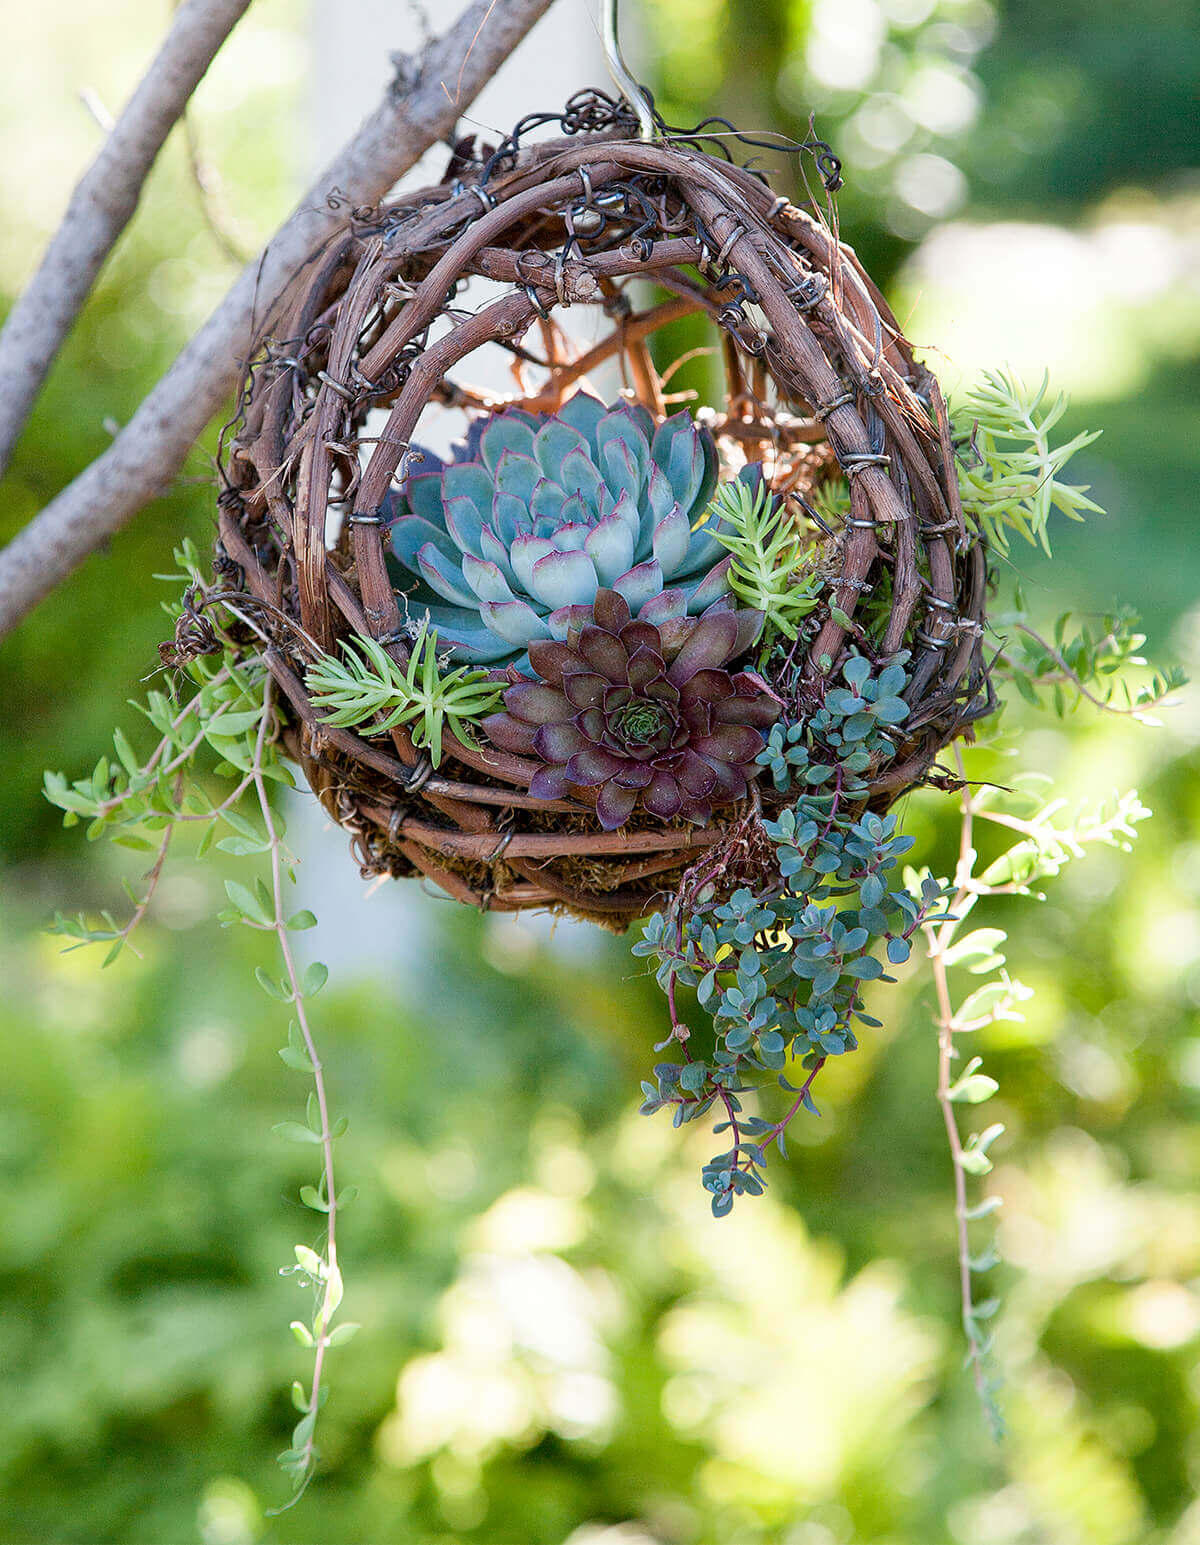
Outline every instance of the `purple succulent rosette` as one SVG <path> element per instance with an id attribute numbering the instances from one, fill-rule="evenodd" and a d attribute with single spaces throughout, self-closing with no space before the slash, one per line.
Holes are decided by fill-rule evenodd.
<path id="1" fill-rule="evenodd" d="M 679 816 L 705 825 L 714 806 L 733 802 L 747 795 L 750 780 L 762 771 L 755 761 L 783 705 L 765 681 L 753 671 L 723 669 L 755 643 L 763 625 L 762 612 L 734 609 L 727 599 L 696 618 L 677 616 L 658 626 L 642 618 L 634 619 L 626 599 L 614 590 L 598 590 L 590 621 L 572 629 L 567 641 L 533 641 L 528 652 L 539 681 L 516 681 L 504 694 L 505 710 L 481 720 L 481 728 L 498 748 L 543 760 L 529 787 L 534 796 L 556 800 L 576 788 L 597 787 L 596 812 L 605 831 L 623 826 L 638 806 L 663 821 Z"/>
<path id="2" fill-rule="evenodd" d="M 538 639 L 565 640 L 570 627 L 586 617 L 601 586 L 621 592 L 633 612 L 655 623 L 672 614 L 681 599 L 684 612 L 697 616 L 728 591 L 729 554 L 714 534 L 719 521 L 697 525 L 717 483 L 717 452 L 712 436 L 682 411 L 658 425 L 641 405 L 622 402 L 609 407 L 581 389 L 554 415 L 538 416 L 513 408 L 477 421 L 448 464 L 427 451 L 389 507 L 393 556 L 407 573 L 401 583 L 414 605 L 427 609 L 441 646 L 461 661 L 525 666 L 527 645 Z"/>

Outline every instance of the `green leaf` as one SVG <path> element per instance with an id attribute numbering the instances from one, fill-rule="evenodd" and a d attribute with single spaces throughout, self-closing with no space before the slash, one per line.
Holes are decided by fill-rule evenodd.
<path id="1" fill-rule="evenodd" d="M 247 711 L 226 711 L 212 719 L 206 729 L 206 738 L 212 743 L 226 739 L 237 739 L 243 736 L 248 729 L 257 728 L 262 717 L 262 708 L 258 707 Z M 228 754 L 224 746 L 217 748 L 224 754 Z"/>
<path id="2" fill-rule="evenodd" d="M 289 1001 L 290 993 L 286 991 L 259 965 L 255 970 L 255 977 L 259 984 L 268 995 L 278 1001 Z"/>
<path id="3" fill-rule="evenodd" d="M 981 1133 L 971 1135 L 965 1148 L 959 1156 L 958 1161 L 961 1168 L 975 1176 L 989 1173 L 993 1166 L 986 1153 L 992 1144 L 1006 1130 L 1002 1124 L 996 1123 L 986 1129 Z"/>
<path id="4" fill-rule="evenodd" d="M 978 1073 L 962 1078 L 948 1091 L 948 1099 L 957 1103 L 980 1104 L 991 1098 L 999 1088 L 997 1081 L 985 1074 Z"/>
<path id="5" fill-rule="evenodd" d="M 358 1322 L 345 1322 L 332 1330 L 327 1337 L 327 1343 L 331 1348 L 343 1345 L 350 1341 L 362 1327 Z"/>
<path id="6" fill-rule="evenodd" d="M 282 1061 L 289 1067 L 299 1072 L 311 1075 L 316 1069 L 306 1053 L 289 1045 L 279 1049 L 278 1054 Z"/>
<path id="7" fill-rule="evenodd" d="M 265 926 L 271 926 L 274 920 L 269 916 L 259 900 L 245 885 L 233 880 L 226 880 L 224 884 L 226 893 L 230 901 L 242 916 Z"/>
<path id="8" fill-rule="evenodd" d="M 219 850 L 239 857 L 261 854 L 269 850 L 271 845 L 266 839 L 251 839 L 240 836 L 230 836 L 218 840 L 216 845 Z"/>
<path id="9" fill-rule="evenodd" d="M 962 1003 L 955 1018 L 967 1024 L 990 1015 L 1013 994 L 1008 980 L 999 980 L 985 985 L 969 995 Z"/>
<path id="10" fill-rule="evenodd" d="M 299 1196 L 304 1204 L 313 1210 L 324 1213 L 328 1213 L 329 1209 L 328 1203 L 312 1185 L 305 1185 L 300 1188 Z"/>
<path id="11" fill-rule="evenodd" d="M 316 1344 L 308 1327 L 302 1321 L 296 1320 L 290 1323 L 290 1328 L 298 1342 L 306 1348 L 311 1348 Z"/>
<path id="12" fill-rule="evenodd" d="M 333 1318 L 343 1299 L 343 1283 L 340 1271 L 336 1265 L 332 1265 L 325 1272 L 326 1289 L 321 1311 L 322 1320 L 327 1325 Z"/>
<path id="13" fill-rule="evenodd" d="M 317 919 L 310 910 L 304 909 L 293 914 L 286 922 L 286 927 L 292 931 L 298 931 L 310 929 L 317 925 Z"/>
<path id="14" fill-rule="evenodd" d="M 328 981 L 329 972 L 328 968 L 323 962 L 312 962 L 305 970 L 301 979 L 301 994 L 306 997 L 316 996 Z"/>
<path id="15" fill-rule="evenodd" d="M 111 837 L 112 845 L 136 851 L 155 852 L 160 844 L 156 842 L 135 834 L 124 834 Z"/>
<path id="16" fill-rule="evenodd" d="M 942 956 L 946 966 L 962 965 L 977 975 L 1004 962 L 1004 956 L 996 952 L 996 946 L 1004 942 L 1008 936 L 1003 930 L 992 928 L 979 928 L 950 946 Z"/>
<path id="17" fill-rule="evenodd" d="M 272 1126 L 271 1130 L 285 1140 L 300 1143 L 320 1144 L 322 1140 L 321 1135 L 312 1131 L 307 1127 L 297 1122 L 287 1121 Z"/>
<path id="18" fill-rule="evenodd" d="M 709 1069 L 705 1063 L 696 1061 L 685 1064 L 679 1075 L 679 1087 L 689 1093 L 697 1093 L 704 1087 L 709 1075 Z"/>

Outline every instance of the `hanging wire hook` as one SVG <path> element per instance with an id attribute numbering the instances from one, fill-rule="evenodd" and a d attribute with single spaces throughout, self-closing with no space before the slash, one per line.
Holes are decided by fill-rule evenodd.
<path id="1" fill-rule="evenodd" d="M 654 140 L 656 133 L 655 123 L 645 90 L 638 82 L 629 69 L 622 54 L 618 36 L 618 0 L 601 0 L 601 24 L 602 40 L 606 61 L 610 75 L 617 88 L 630 104 L 637 116 L 639 125 L 639 138 L 645 141 Z"/>

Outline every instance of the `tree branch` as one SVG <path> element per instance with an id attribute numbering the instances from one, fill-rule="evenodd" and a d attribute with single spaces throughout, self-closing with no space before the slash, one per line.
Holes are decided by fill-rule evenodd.
<path id="1" fill-rule="evenodd" d="M 290 275 L 341 217 L 326 201 L 336 188 L 350 205 L 376 203 L 431 145 L 451 132 L 463 110 L 554 0 L 475 0 L 448 32 L 423 50 L 403 92 L 394 87 L 313 186 L 258 259 L 247 266 L 223 301 L 146 398 L 107 451 L 93 462 L 0 552 L 0 638 L 9 631 L 89 554 L 132 518 L 141 507 L 166 490 L 193 443 L 235 387 L 251 345 L 254 322 L 268 313 Z"/>
<path id="2" fill-rule="evenodd" d="M 135 211 L 147 176 L 167 137 L 226 38 L 248 8 L 250 0 L 182 0 L 160 50 L 92 163 L 75 188 L 64 216 L 32 280 L 14 306 L 0 334 L 0 378 L 6 385 L 0 400 L 0 474 L 4 470 L 53 361 L 79 313 L 108 254 Z"/>

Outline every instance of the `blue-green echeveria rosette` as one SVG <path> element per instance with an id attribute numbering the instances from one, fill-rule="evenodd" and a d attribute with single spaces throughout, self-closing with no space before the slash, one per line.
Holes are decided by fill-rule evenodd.
<path id="1" fill-rule="evenodd" d="M 718 474 L 713 438 L 683 411 L 657 425 L 643 406 L 622 402 L 610 407 L 581 390 L 555 415 L 536 416 L 513 408 L 477 421 L 449 464 L 425 452 L 388 514 L 400 511 L 391 528 L 391 549 L 409 577 L 412 606 L 427 606 L 441 646 L 461 662 L 526 664 L 524 652 L 534 640 L 565 640 L 570 627 L 587 617 L 598 590 L 609 587 L 623 597 L 633 615 L 653 624 L 700 613 L 726 593 L 730 559 L 709 525 L 692 530 L 712 495 Z"/>
<path id="2" fill-rule="evenodd" d="M 634 619 L 623 595 L 602 588 L 594 599 L 590 621 L 572 628 L 567 640 L 534 640 L 529 647 L 530 664 L 540 680 L 516 680 L 504 693 L 505 711 L 483 719 L 480 726 L 495 746 L 542 761 L 530 783 L 531 795 L 554 800 L 582 788 L 596 788 L 596 813 L 605 831 L 624 825 L 639 807 L 662 821 L 680 817 L 706 825 L 713 807 L 745 798 L 769 729 L 783 709 L 779 698 L 756 672 L 725 669 L 755 642 L 763 625 L 762 612 L 735 610 L 729 600 L 718 602 L 698 618 L 672 618 L 660 627 L 642 617 Z"/>

